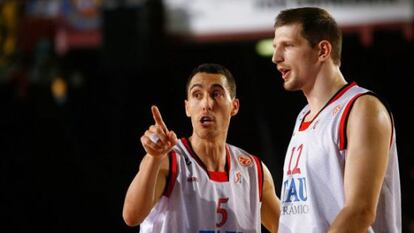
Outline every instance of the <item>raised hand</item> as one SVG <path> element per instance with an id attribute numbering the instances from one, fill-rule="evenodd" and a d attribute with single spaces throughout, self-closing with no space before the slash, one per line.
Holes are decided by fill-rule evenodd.
<path id="1" fill-rule="evenodd" d="M 173 131 L 169 131 L 165 123 L 162 118 L 161 114 L 158 108 L 154 104 L 151 108 L 152 113 L 155 124 L 150 126 L 148 130 L 144 134 L 141 138 L 141 142 L 145 150 L 148 154 L 152 156 L 161 158 L 168 154 L 172 150 L 173 146 L 177 143 L 177 139 L 176 135 Z"/>

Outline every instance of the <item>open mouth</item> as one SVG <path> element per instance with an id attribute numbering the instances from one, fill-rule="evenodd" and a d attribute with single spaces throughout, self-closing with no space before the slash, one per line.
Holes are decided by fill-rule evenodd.
<path id="1" fill-rule="evenodd" d="M 202 116 L 200 119 L 200 123 L 203 125 L 208 125 L 210 124 L 214 121 L 213 117 L 209 116 Z"/>
<path id="2" fill-rule="evenodd" d="M 278 69 L 281 74 L 282 74 L 282 78 L 285 79 L 286 79 L 289 73 L 290 73 L 290 69 L 280 68 Z"/>

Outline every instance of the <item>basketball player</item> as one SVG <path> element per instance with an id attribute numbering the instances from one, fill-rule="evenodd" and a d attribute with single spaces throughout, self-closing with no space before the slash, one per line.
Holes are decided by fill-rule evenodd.
<path id="1" fill-rule="evenodd" d="M 231 118 L 236 115 L 239 109 L 239 101 L 236 97 L 236 85 L 233 76 L 225 67 L 215 64 L 203 64 L 196 68 L 191 74 L 187 83 L 187 98 L 185 102 L 186 115 L 191 119 L 193 130 L 191 137 L 178 140 L 174 132 L 169 130 L 163 120 L 157 107 L 152 106 L 152 113 L 155 123 L 145 133 L 141 138 L 141 142 L 147 153 L 142 160 L 139 171 L 131 183 L 126 195 L 123 211 L 123 217 L 127 225 L 132 226 L 140 224 L 140 232 L 175 233 L 182 233 L 186 232 L 197 233 L 252 233 L 261 232 L 261 222 L 270 232 L 276 232 L 280 208 L 279 200 L 276 196 L 272 177 L 269 171 L 258 158 L 239 148 L 226 143 L 227 134 Z"/>
<path id="2" fill-rule="evenodd" d="M 355 82 L 348 83 L 341 74 L 340 63 L 342 36 L 335 20 L 324 9 L 307 7 L 283 10 L 276 18 L 273 44 L 274 48 L 273 60 L 281 74 L 284 81 L 284 88 L 289 91 L 302 91 L 308 103 L 298 115 L 291 140 L 286 154 L 281 195 L 281 210 L 278 229 L 280 233 L 301 233 L 305 232 L 320 233 L 330 233 L 349 232 L 356 233 L 377 232 L 396 233 L 401 231 L 400 181 L 394 129 L 392 116 L 377 97 L 370 91 L 358 86 Z"/>

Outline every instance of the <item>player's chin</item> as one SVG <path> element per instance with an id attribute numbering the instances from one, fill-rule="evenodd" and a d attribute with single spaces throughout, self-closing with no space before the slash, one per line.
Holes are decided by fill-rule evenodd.
<path id="1" fill-rule="evenodd" d="M 286 79 L 288 80 L 284 80 L 283 86 L 286 91 L 296 91 L 301 89 L 297 83 L 295 82 L 292 81 L 294 80 L 290 80 Z"/>
<path id="2" fill-rule="evenodd" d="M 283 86 L 286 91 L 293 91 L 293 86 L 286 80 L 284 80 Z"/>

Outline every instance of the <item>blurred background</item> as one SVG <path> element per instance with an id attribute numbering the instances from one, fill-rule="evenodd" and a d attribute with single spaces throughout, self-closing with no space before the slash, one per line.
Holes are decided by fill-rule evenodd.
<path id="1" fill-rule="evenodd" d="M 191 135 L 191 123 L 184 113 L 185 82 L 192 69 L 201 63 L 212 62 L 226 65 L 236 77 L 241 108 L 230 127 L 228 142 L 259 156 L 269 168 L 274 178 L 278 196 L 280 193 L 283 160 L 296 116 L 306 102 L 301 93 L 288 93 L 283 90 L 281 77 L 271 61 L 274 18 L 280 10 L 290 7 L 314 5 L 328 9 L 338 21 L 344 32 L 342 71 L 348 81 L 353 81 L 376 92 L 388 102 L 395 117 L 402 187 L 403 221 L 404 232 L 414 232 L 413 186 L 414 172 L 410 137 L 413 127 L 409 111 L 413 108 L 414 24 L 414 8 L 411 0 L 199 0 L 0 0 L 0 218 L 1 232 L 57 232 L 61 233 L 90 232 L 138 232 L 138 228 L 126 227 L 121 215 L 124 196 L 144 153 L 139 141 L 141 135 L 153 121 L 150 110 L 150 105 L 157 104 L 167 125 L 181 137 Z"/>

